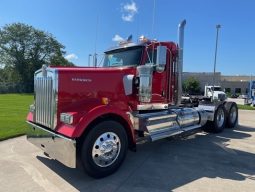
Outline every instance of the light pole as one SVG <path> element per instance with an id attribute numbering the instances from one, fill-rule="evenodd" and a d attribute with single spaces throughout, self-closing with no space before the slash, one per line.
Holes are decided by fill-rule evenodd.
<path id="1" fill-rule="evenodd" d="M 213 87 L 212 102 L 214 99 L 214 93 L 215 79 L 216 65 L 217 56 L 218 42 L 218 36 L 219 30 L 221 27 L 222 26 L 218 24 L 217 26 L 216 24 L 216 42 L 215 53 L 214 62 L 214 66 L 213 81 Z"/>
<path id="2" fill-rule="evenodd" d="M 90 61 L 92 54 L 89 54 L 88 57 L 88 65 L 90 68 Z"/>

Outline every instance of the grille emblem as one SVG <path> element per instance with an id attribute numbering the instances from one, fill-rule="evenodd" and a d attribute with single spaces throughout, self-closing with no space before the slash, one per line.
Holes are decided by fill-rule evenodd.
<path id="1" fill-rule="evenodd" d="M 80 78 L 72 78 L 72 81 L 81 82 L 92 82 L 92 79 Z"/>

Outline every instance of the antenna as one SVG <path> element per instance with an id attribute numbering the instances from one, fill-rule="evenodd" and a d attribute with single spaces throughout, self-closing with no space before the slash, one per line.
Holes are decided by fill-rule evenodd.
<path id="1" fill-rule="evenodd" d="M 139 25 L 140 27 L 140 22 L 139 13 L 137 16 L 137 32 L 136 30 L 137 43 L 139 42 L 139 38 L 140 34 L 139 35 L 140 30 Z"/>
<path id="2" fill-rule="evenodd" d="M 156 4 L 155 0 L 153 2 L 153 6 L 152 19 L 151 33 L 151 38 L 153 38 L 154 32 L 155 18 L 155 2 Z"/>

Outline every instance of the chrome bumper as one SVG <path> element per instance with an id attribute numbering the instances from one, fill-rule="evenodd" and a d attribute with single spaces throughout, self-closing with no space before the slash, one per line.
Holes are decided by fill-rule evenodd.
<path id="1" fill-rule="evenodd" d="M 76 166 L 76 141 L 53 132 L 43 128 L 29 121 L 26 122 L 31 125 L 31 127 L 28 132 L 27 135 L 27 140 L 41 149 L 46 153 L 53 159 L 55 159 L 67 166 L 73 168 L 77 167 Z"/>

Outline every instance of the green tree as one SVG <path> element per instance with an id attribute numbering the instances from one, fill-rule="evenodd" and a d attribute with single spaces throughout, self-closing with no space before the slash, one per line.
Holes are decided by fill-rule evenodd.
<path id="1" fill-rule="evenodd" d="M 185 93 L 192 94 L 199 94 L 200 92 L 200 85 L 199 81 L 195 78 L 194 77 L 190 77 L 186 79 L 183 83 L 183 90 Z"/>
<path id="2" fill-rule="evenodd" d="M 61 65 L 59 66 L 74 66 L 74 64 L 63 57 L 64 56 L 60 54 L 56 54 L 55 56 L 54 54 L 50 60 L 51 65 L 57 66 Z"/>
<path id="3" fill-rule="evenodd" d="M 5 64 L 4 70 L 8 71 L 12 75 L 11 79 L 17 80 L 24 85 L 25 92 L 33 92 L 33 76 L 34 72 L 40 68 L 44 64 L 48 64 L 69 66 L 73 66 L 73 64 L 67 61 L 63 56 L 65 53 L 64 49 L 65 47 L 60 43 L 49 33 L 36 29 L 33 27 L 25 24 L 19 23 L 13 23 L 15 24 L 5 25 L 0 31 L 0 63 Z"/>

